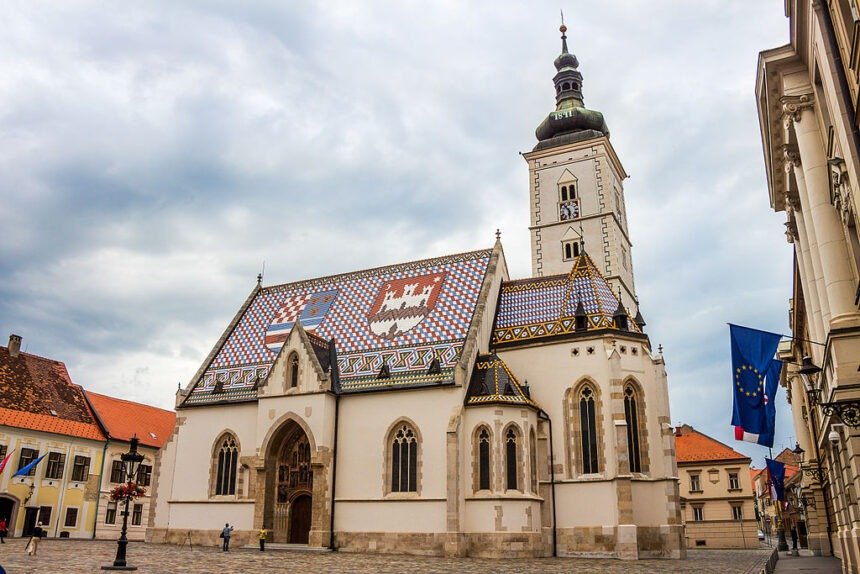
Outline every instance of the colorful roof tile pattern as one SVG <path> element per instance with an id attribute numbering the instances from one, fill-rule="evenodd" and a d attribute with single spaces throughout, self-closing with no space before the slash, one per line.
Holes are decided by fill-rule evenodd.
<path id="1" fill-rule="evenodd" d="M 163 447 L 172 434 L 176 418 L 175 412 L 143 404 L 85 391 L 87 397 L 112 438 L 118 440 L 129 441 L 136 434 L 141 444 L 157 448 Z"/>
<path id="2" fill-rule="evenodd" d="M 576 310 L 581 301 L 586 315 L 586 330 L 607 329 L 618 329 L 613 316 L 619 304 L 618 299 L 587 253 L 583 253 L 575 259 L 571 271 L 566 275 L 533 278 L 503 282 L 494 331 L 494 343 L 498 345 L 512 344 L 544 338 L 576 333 Z M 642 333 L 632 317 L 628 317 L 627 323 L 629 332 Z"/>
<path id="3" fill-rule="evenodd" d="M 472 374 L 465 402 L 466 405 L 500 404 L 516 404 L 537 407 L 536 403 L 531 399 L 526 388 L 522 386 L 504 362 L 496 354 L 478 355 Z"/>
<path id="4" fill-rule="evenodd" d="M 679 464 L 686 463 L 727 461 L 736 460 L 750 460 L 747 456 L 736 451 L 724 444 L 698 431 L 688 425 L 683 425 L 675 429 L 676 458 Z"/>
<path id="5" fill-rule="evenodd" d="M 82 388 L 72 382 L 65 366 L 62 362 L 22 352 L 13 357 L 7 347 L 0 347 L 0 424 L 9 426 L 104 441 L 104 436 L 84 397 Z"/>
<path id="6" fill-rule="evenodd" d="M 263 288 L 256 292 L 208 366 L 194 385 L 183 406 L 255 399 L 258 382 L 265 379 L 292 325 L 298 320 L 308 333 L 323 341 L 335 340 L 341 391 L 347 392 L 404 386 L 424 385 L 450 381 L 471 322 L 492 253 L 490 249 Z M 436 359 L 440 369 L 429 369 Z M 212 396 L 217 384 L 219 392 Z"/>

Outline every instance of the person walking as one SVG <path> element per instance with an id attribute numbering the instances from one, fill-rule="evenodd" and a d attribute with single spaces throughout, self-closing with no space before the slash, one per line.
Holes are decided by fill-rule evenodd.
<path id="1" fill-rule="evenodd" d="M 5 543 L 5 538 L 7 535 L 7 525 L 6 518 L 0 518 L 0 544 Z"/>
<path id="2" fill-rule="evenodd" d="M 231 534 L 234 528 L 228 524 L 230 523 L 225 523 L 225 527 L 222 529 L 221 536 L 223 539 L 223 551 L 225 552 L 229 551 L 229 546 Z"/>
<path id="3" fill-rule="evenodd" d="M 38 546 L 42 537 L 46 534 L 45 533 L 42 527 L 42 522 L 38 522 L 25 549 L 26 553 L 31 556 L 35 556 L 37 553 Z"/>
<path id="4" fill-rule="evenodd" d="M 261 552 L 265 551 L 265 542 L 268 535 L 267 529 L 264 527 L 262 527 L 259 532 L 258 536 L 260 549 Z"/>

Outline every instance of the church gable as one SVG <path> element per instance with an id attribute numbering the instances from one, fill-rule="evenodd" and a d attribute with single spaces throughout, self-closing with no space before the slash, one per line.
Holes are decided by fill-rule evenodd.
<path id="1" fill-rule="evenodd" d="M 325 341 L 315 334 L 304 329 L 301 322 L 296 322 L 290 331 L 280 350 L 264 383 L 259 384 L 258 396 L 276 396 L 290 393 L 313 392 L 332 390 L 330 369 L 333 342 Z"/>
<path id="2" fill-rule="evenodd" d="M 294 324 L 299 321 L 307 333 L 323 343 L 335 339 L 337 347 L 336 367 L 342 393 L 407 386 L 433 385 L 450 381 L 464 346 L 493 251 L 477 251 L 258 289 L 242 309 L 205 368 L 198 374 L 182 406 L 256 399 L 256 385 L 267 377 L 278 354 Z"/>
<path id="3" fill-rule="evenodd" d="M 628 317 L 605 279 L 588 255 L 583 252 L 574 262 L 569 274 L 509 281 L 503 283 L 497 311 L 493 340 L 495 345 L 512 344 L 603 329 L 623 330 L 642 335 L 642 331 L 634 318 Z"/>

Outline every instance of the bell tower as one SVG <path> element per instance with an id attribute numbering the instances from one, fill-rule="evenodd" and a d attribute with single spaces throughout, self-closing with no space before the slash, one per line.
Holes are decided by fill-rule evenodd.
<path id="1" fill-rule="evenodd" d="M 627 175 L 609 140 L 609 131 L 602 114 L 584 107 L 582 91 L 582 76 L 576 56 L 568 51 L 566 25 L 561 25 L 562 52 L 553 62 L 557 72 L 554 78 L 556 108 L 541 123 L 535 132 L 538 142 L 532 151 L 522 154 L 529 166 L 531 255 L 533 277 L 568 273 L 575 259 L 584 248 L 617 294 L 620 290 L 623 304 L 634 315 L 638 310 L 635 292 L 631 252 L 622 184 Z"/>

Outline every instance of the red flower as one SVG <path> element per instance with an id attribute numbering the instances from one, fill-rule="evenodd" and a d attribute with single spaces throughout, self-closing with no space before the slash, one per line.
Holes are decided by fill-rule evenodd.
<path id="1" fill-rule="evenodd" d="M 119 501 L 127 499 L 132 499 L 146 495 L 146 489 L 134 482 L 119 484 L 110 491 L 109 497 L 111 501 Z"/>

